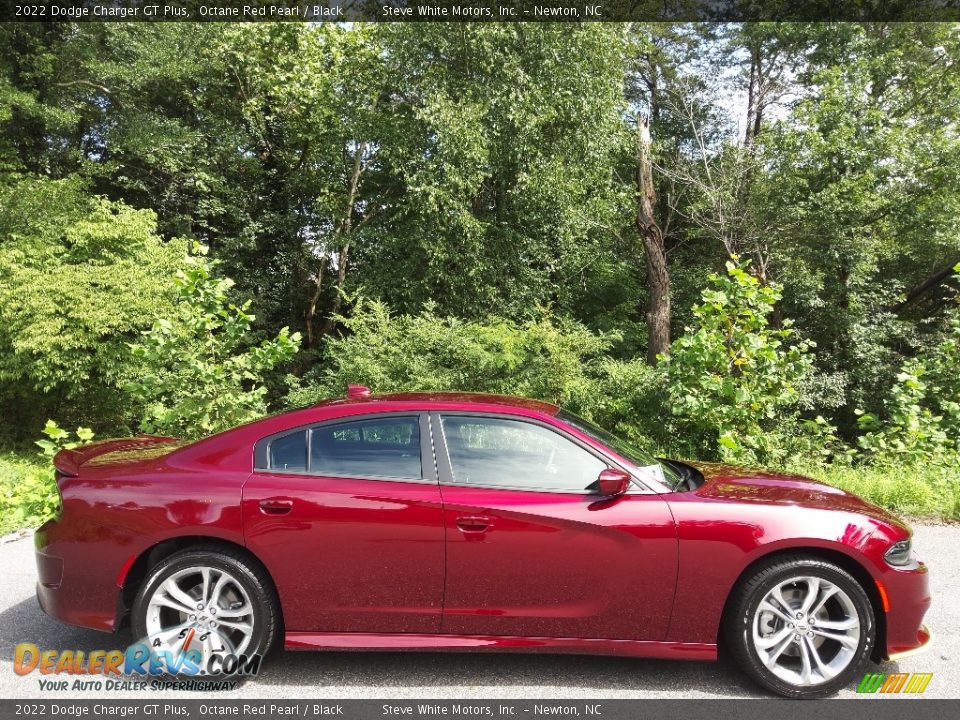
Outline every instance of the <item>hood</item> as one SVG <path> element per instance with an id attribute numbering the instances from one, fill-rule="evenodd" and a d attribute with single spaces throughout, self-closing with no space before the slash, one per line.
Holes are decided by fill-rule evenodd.
<path id="1" fill-rule="evenodd" d="M 793 505 L 806 508 L 850 512 L 868 516 L 910 530 L 905 524 L 887 511 L 848 492 L 805 476 L 714 463 L 686 462 L 704 474 L 704 484 L 694 492 L 700 497 L 732 502 L 783 505 Z"/>
<path id="2" fill-rule="evenodd" d="M 78 475 L 81 467 L 137 463 L 163 456 L 184 445 L 182 441 L 169 437 L 141 435 L 133 438 L 112 439 L 102 440 L 74 448 L 62 450 L 55 455 L 53 462 L 57 470 L 63 475 L 72 476 Z"/>

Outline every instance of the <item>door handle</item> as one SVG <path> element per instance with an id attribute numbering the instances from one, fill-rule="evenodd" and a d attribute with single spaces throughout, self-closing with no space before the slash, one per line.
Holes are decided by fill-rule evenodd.
<path id="1" fill-rule="evenodd" d="M 466 533 L 474 533 L 483 532 L 490 528 L 492 524 L 492 519 L 484 516 L 461 516 L 456 519 L 457 528 Z"/>
<path id="2" fill-rule="evenodd" d="M 259 504 L 261 510 L 264 514 L 277 515 L 289 513 L 292 509 L 293 505 L 293 501 L 288 499 L 273 498 L 261 500 Z"/>

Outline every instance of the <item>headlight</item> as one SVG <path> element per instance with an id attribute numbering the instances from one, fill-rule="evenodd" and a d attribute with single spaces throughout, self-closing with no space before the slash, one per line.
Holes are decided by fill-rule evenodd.
<path id="1" fill-rule="evenodd" d="M 909 564 L 911 560 L 911 538 L 896 542 L 892 545 L 885 554 L 884 557 L 887 563 L 893 566 L 904 566 Z"/>

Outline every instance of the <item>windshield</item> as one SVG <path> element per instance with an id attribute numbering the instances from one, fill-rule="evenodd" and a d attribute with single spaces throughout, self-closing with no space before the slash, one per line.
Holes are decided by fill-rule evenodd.
<path id="1" fill-rule="evenodd" d="M 651 477 L 672 489 L 678 488 L 683 481 L 679 474 L 671 467 L 637 447 L 629 441 L 615 435 L 565 409 L 558 411 L 557 417 L 613 450 L 618 454 L 635 465 L 641 477 Z"/>

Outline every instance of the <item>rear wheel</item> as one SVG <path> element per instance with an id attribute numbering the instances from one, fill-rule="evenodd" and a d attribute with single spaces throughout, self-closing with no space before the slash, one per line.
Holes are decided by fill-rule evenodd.
<path id="1" fill-rule="evenodd" d="M 870 601 L 861 585 L 845 570 L 827 561 L 809 557 L 787 557 L 761 567 L 736 590 L 726 632 L 731 652 L 745 672 L 762 686 L 782 696 L 794 698 L 817 698 L 832 695 L 855 680 L 870 655 L 876 640 L 875 618 Z"/>
<path id="2" fill-rule="evenodd" d="M 178 552 L 162 561 L 152 569 L 135 600 L 132 609 L 132 628 L 136 637 L 141 638 L 156 655 L 166 652 L 173 659 L 187 658 L 196 663 L 202 675 L 225 675 L 236 671 L 230 656 L 266 655 L 275 640 L 278 622 L 274 593 L 265 572 L 241 553 L 223 549 L 197 548 Z"/>

